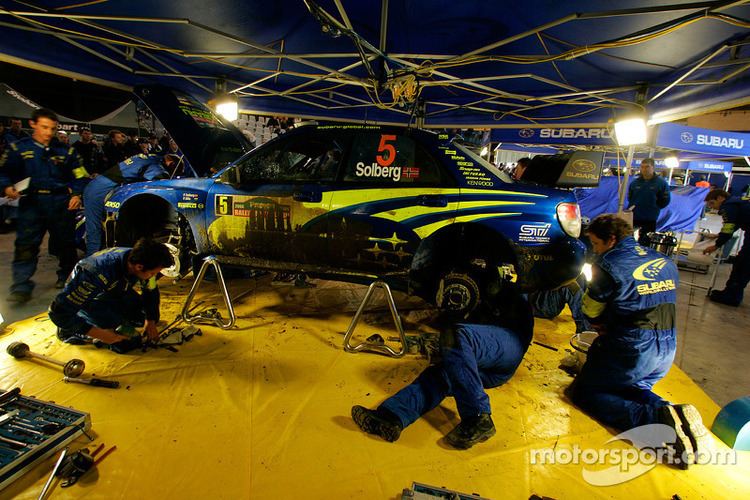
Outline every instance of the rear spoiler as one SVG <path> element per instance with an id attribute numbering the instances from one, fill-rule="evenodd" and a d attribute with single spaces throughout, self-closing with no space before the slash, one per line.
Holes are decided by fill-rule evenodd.
<path id="1" fill-rule="evenodd" d="M 557 187 L 597 187 L 599 183 L 604 156 L 604 152 L 579 151 L 571 153 L 552 155 L 538 155 L 533 158 L 523 175 L 522 181 Z"/>

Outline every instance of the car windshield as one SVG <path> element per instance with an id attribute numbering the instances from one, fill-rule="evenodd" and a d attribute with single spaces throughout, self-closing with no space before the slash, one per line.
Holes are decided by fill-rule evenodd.
<path id="1" fill-rule="evenodd" d="M 458 142 L 454 142 L 453 145 L 467 156 L 471 158 L 475 163 L 482 166 L 502 181 L 510 184 L 513 180 L 504 172 L 500 170 L 494 165 L 475 153 L 464 145 Z"/>

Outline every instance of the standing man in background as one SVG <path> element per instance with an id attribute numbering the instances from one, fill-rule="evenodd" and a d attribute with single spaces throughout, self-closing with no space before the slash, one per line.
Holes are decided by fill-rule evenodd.
<path id="1" fill-rule="evenodd" d="M 57 288 L 62 288 L 77 260 L 75 241 L 74 213 L 81 205 L 81 194 L 88 179 L 88 174 L 74 149 L 52 141 L 56 133 L 58 121 L 56 114 L 50 110 L 42 108 L 34 111 L 29 122 L 34 135 L 10 144 L 0 159 L 0 187 L 10 199 L 19 199 L 18 225 L 12 269 L 12 283 L 7 302 L 21 304 L 30 300 L 34 284 L 31 279 L 37 268 L 39 248 L 46 232 L 50 234 L 50 248 L 55 248 L 59 261 Z M 22 195 L 15 189 L 15 184 L 29 178 L 29 185 Z"/>
<path id="2" fill-rule="evenodd" d="M 101 152 L 98 145 L 94 139 L 91 130 L 86 127 L 80 128 L 80 139 L 73 144 L 73 147 L 82 159 L 84 166 L 89 173 L 93 175 L 100 173 L 99 165 Z"/>
<path id="3" fill-rule="evenodd" d="M 704 254 L 712 253 L 718 248 L 728 244 L 737 228 L 745 231 L 745 242 L 736 257 L 724 290 L 712 290 L 709 296 L 711 301 L 736 307 L 740 305 L 743 299 L 744 291 L 750 279 L 750 247 L 747 243 L 747 234 L 750 229 L 750 201 L 745 197 L 732 197 L 725 191 L 718 189 L 709 192 L 704 200 L 708 208 L 717 210 L 723 219 L 723 225 L 714 245 L 709 246 L 704 250 Z"/>
<path id="4" fill-rule="evenodd" d="M 640 169 L 640 174 L 631 184 L 628 191 L 628 206 L 633 207 L 633 228 L 639 228 L 639 236 L 638 243 L 646 247 L 650 246 L 650 239 L 647 233 L 656 231 L 656 225 L 660 210 L 666 207 L 670 201 L 670 193 L 669 186 L 664 178 L 656 174 L 654 168 L 654 161 L 651 157 L 641 160 Z"/>

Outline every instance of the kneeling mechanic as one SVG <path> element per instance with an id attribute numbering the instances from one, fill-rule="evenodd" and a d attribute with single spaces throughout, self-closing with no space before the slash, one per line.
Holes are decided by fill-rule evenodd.
<path id="1" fill-rule="evenodd" d="M 114 352 L 123 353 L 140 346 L 142 341 L 139 335 L 127 336 L 136 328 L 145 325 L 143 333 L 151 340 L 156 340 L 159 334 L 157 328 L 160 298 L 156 277 L 162 269 L 172 266 L 174 261 L 169 249 L 163 244 L 147 239 L 140 239 L 133 248 L 119 247 L 107 249 L 79 261 L 64 288 L 49 307 L 49 317 L 58 328 L 58 336 L 62 341 L 75 344 L 81 344 L 99 341 L 107 345 Z"/>

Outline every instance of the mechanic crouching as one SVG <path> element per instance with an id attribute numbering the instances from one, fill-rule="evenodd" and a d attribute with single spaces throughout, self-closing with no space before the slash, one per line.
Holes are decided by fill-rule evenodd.
<path id="1" fill-rule="evenodd" d="M 651 391 L 653 385 L 665 376 L 673 362 L 676 346 L 675 309 L 678 274 L 675 264 L 662 254 L 640 245 L 634 240 L 632 227 L 624 220 L 612 215 L 600 215 L 594 219 L 588 228 L 588 236 L 598 257 L 593 266 L 592 279 L 583 298 L 582 310 L 599 334 L 588 351 L 587 359 L 575 381 L 565 392 L 577 406 L 602 423 L 623 431 L 647 424 L 666 424 L 675 430 L 676 440 L 672 449 L 673 464 L 685 468 L 695 461 L 695 453 L 707 451 L 708 435 L 697 409 L 691 405 L 672 405 Z"/>
<path id="2" fill-rule="evenodd" d="M 77 344 L 94 343 L 98 345 L 107 345 L 113 352 L 124 353 L 141 346 L 141 336 L 135 333 L 135 328 L 145 325 L 144 333 L 148 340 L 154 341 L 158 339 L 157 323 L 159 319 L 160 294 L 155 279 L 161 270 L 174 264 L 173 258 L 168 248 L 163 244 L 146 239 L 140 239 L 133 248 L 117 247 L 104 250 L 79 261 L 65 287 L 48 308 L 49 317 L 58 328 L 58 338 L 66 343 Z"/>
<path id="3" fill-rule="evenodd" d="M 446 443 L 455 448 L 467 449 L 492 437 L 496 431 L 492 420 L 489 398 L 484 389 L 502 385 L 513 376 L 528 348 L 532 338 L 534 321 L 531 308 L 523 296 L 515 291 L 508 292 L 508 287 L 499 279 L 488 288 L 487 295 L 475 312 L 464 322 L 453 323 L 441 329 L 440 340 L 441 361 L 428 367 L 409 385 L 385 401 L 375 411 L 356 405 L 350 411 L 355 422 L 363 431 L 392 442 L 398 439 L 403 429 L 437 406 L 448 396 L 454 396 L 461 422 L 445 436 Z"/>
<path id="4" fill-rule="evenodd" d="M 109 193 L 117 186 L 137 182 L 170 178 L 170 172 L 177 164 L 179 158 L 174 155 L 167 155 L 163 156 L 139 154 L 127 159 L 100 174 L 89 183 L 84 190 L 83 199 L 86 222 L 86 255 L 90 256 L 102 248 L 103 229 L 102 225 L 105 215 L 105 201 Z"/>

